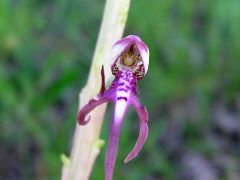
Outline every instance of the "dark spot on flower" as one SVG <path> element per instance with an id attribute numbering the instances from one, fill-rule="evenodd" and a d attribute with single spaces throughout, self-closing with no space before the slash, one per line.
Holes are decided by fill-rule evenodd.
<path id="1" fill-rule="evenodd" d="M 122 99 L 126 101 L 126 103 L 128 99 L 126 98 L 128 97 L 118 97 L 117 100 L 121 100 Z"/>

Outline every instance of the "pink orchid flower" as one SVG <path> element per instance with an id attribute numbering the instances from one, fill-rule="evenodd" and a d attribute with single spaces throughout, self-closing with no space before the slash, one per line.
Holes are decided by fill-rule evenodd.
<path id="1" fill-rule="evenodd" d="M 96 107 L 102 104 L 110 101 L 114 102 L 115 107 L 114 114 L 110 131 L 105 162 L 105 180 L 110 180 L 112 179 L 117 152 L 121 127 L 123 123 L 124 117 L 129 105 L 133 106 L 137 113 L 139 118 L 140 126 L 139 136 L 135 145 L 132 151 L 128 155 L 124 161 L 126 163 L 136 157 L 140 151 L 144 144 L 147 138 L 148 134 L 148 113 L 146 107 L 142 106 L 139 101 L 137 97 L 137 81 L 142 79 L 146 73 L 148 69 L 149 59 L 149 51 L 147 46 L 142 42 L 140 38 L 134 35 L 130 35 L 118 41 L 113 45 L 111 57 L 112 62 L 111 67 L 112 73 L 115 77 L 108 90 L 105 89 L 105 82 L 104 71 L 103 66 L 101 70 L 102 84 L 100 92 L 97 96 L 91 99 L 88 104 L 81 108 L 78 114 L 77 118 L 79 125 L 85 125 L 89 122 L 90 118 L 86 119 L 85 118 L 88 113 Z"/>

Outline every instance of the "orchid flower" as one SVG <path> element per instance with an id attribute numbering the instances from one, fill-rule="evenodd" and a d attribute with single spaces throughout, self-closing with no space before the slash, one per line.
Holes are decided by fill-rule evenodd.
<path id="1" fill-rule="evenodd" d="M 111 180 L 113 175 L 114 167 L 116 159 L 120 133 L 125 114 L 129 106 L 132 105 L 136 111 L 138 115 L 140 126 L 139 136 L 135 145 L 132 151 L 128 155 L 124 161 L 126 163 L 136 157 L 140 151 L 144 144 L 147 138 L 148 134 L 148 113 L 146 107 L 142 106 L 139 101 L 137 97 L 137 81 L 142 79 L 146 73 L 148 69 L 149 59 L 149 51 L 147 46 L 142 42 L 140 38 L 134 35 L 130 35 L 118 41 L 113 45 L 111 57 L 112 62 L 111 67 L 112 73 L 115 77 L 108 90 L 105 89 L 105 82 L 104 69 L 102 66 L 101 73 L 102 83 L 100 93 L 95 97 L 90 100 L 89 103 L 82 107 L 78 113 L 77 118 L 79 125 L 86 125 L 89 121 L 91 117 L 86 118 L 87 114 L 96 107 L 104 103 L 112 101 L 115 105 L 114 114 L 110 131 L 109 136 L 105 161 L 105 180 Z"/>

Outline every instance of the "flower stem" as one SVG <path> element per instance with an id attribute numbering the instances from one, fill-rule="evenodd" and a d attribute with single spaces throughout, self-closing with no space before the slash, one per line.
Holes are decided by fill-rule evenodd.
<path id="1" fill-rule="evenodd" d="M 130 1 L 131 0 L 106 0 L 103 18 L 95 50 L 87 83 L 80 94 L 79 108 L 84 105 L 100 90 L 101 80 L 99 75 L 102 64 L 110 64 L 109 58 L 112 46 L 116 41 L 122 37 L 123 31 L 126 23 Z M 64 165 L 62 171 L 62 180 L 87 180 L 89 179 L 94 162 L 99 152 L 99 147 L 96 147 L 96 142 L 98 142 L 103 118 L 105 111 L 106 105 L 103 105 L 97 108 L 90 114 L 92 119 L 87 126 L 82 126 L 76 125 L 76 126 L 70 158 L 68 165 Z M 111 73 L 110 68 L 106 68 L 106 81 L 108 81 Z"/>

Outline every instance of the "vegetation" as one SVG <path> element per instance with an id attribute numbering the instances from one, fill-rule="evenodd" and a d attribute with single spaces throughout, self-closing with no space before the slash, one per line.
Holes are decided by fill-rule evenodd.
<path id="1" fill-rule="evenodd" d="M 240 155 L 240 75 L 240 34 L 240 1 L 236 0 L 166 1 L 153 0 L 149 1 L 141 0 L 132 1 L 130 12 L 125 34 L 135 34 L 141 37 L 150 49 L 150 64 L 148 72 L 144 79 L 139 82 L 140 98 L 147 107 L 150 115 L 150 130 L 147 142 L 137 159 L 125 165 L 122 161 L 134 144 L 137 137 L 138 129 L 137 115 L 133 111 L 129 111 L 123 127 L 115 173 L 115 180 L 165 179 L 239 179 Z M 76 114 L 78 107 L 78 93 L 86 82 L 93 52 L 103 11 L 104 1 L 88 0 L 17 1 L 11 0 L 1 0 L 0 5 L 0 161 L 0 179 L 59 179 L 61 174 L 61 162 L 60 157 L 62 153 L 69 154 L 76 120 Z M 94 167 L 91 179 L 104 179 L 104 146 Z M 106 140 L 113 109 L 110 105 L 103 125 L 102 138 Z"/>

